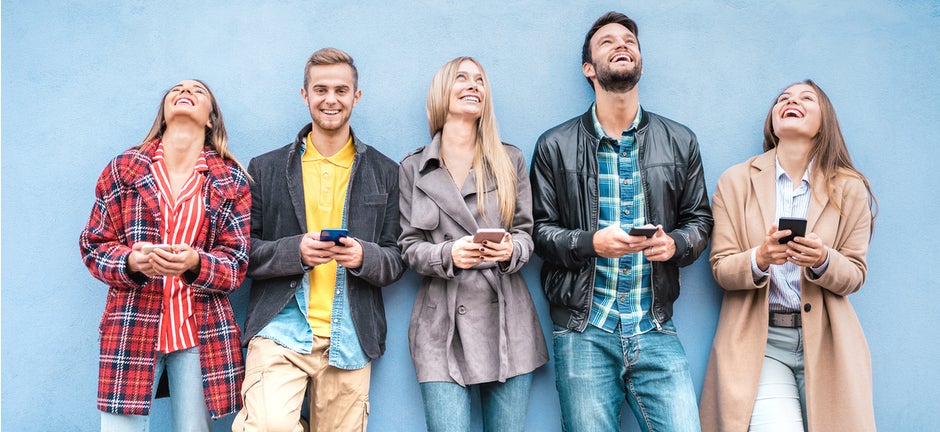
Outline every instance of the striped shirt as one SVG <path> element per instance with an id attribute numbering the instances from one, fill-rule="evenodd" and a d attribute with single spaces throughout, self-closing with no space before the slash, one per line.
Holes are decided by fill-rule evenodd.
<path id="1" fill-rule="evenodd" d="M 597 257 L 592 304 L 589 323 L 611 334 L 619 327 L 622 334 L 631 335 L 644 333 L 656 327 L 650 312 L 652 307 L 651 265 L 641 252 L 614 258 Z M 597 118 L 596 105 L 591 108 L 596 133 L 601 139 L 597 152 L 598 168 L 599 210 L 598 229 L 617 224 L 624 230 L 645 224 L 645 197 L 642 187 L 638 156 L 639 150 L 634 137 L 642 115 L 642 109 L 638 109 L 637 115 L 630 127 L 621 134 L 618 140 L 607 135 Z"/>
<path id="2" fill-rule="evenodd" d="M 206 179 L 204 172 L 209 170 L 204 153 L 200 153 L 195 165 L 193 173 L 178 192 L 175 201 L 172 196 L 172 188 L 164 158 L 164 150 L 162 142 L 155 151 L 150 168 L 159 191 L 159 200 L 160 212 L 163 216 L 161 226 L 161 236 L 163 243 L 174 244 L 193 244 L 204 221 L 206 212 L 203 189 Z M 190 348 L 198 345 L 197 331 L 191 287 L 185 284 L 181 277 L 166 276 L 163 285 L 163 302 L 157 344 L 159 352 L 168 353 Z"/>

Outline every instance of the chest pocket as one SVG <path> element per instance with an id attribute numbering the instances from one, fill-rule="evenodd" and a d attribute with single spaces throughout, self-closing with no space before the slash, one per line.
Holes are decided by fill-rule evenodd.
<path id="1" fill-rule="evenodd" d="M 426 231 L 433 231 L 439 226 L 440 214 L 440 210 L 436 203 L 423 193 L 416 191 L 413 197 L 410 220 L 412 226 L 418 229 Z"/>

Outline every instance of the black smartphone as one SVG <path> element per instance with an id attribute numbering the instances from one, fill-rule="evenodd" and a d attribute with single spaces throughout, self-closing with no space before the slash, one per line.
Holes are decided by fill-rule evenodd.
<path id="1" fill-rule="evenodd" d="M 628 231 L 628 235 L 635 236 L 644 236 L 650 239 L 658 231 L 658 227 L 649 224 L 642 226 L 634 226 Z"/>
<path id="2" fill-rule="evenodd" d="M 348 236 L 348 230 L 340 228 L 333 228 L 329 229 L 322 229 L 320 233 L 320 241 L 333 241 L 337 245 L 343 245 L 340 241 L 341 238 Z"/>
<path id="3" fill-rule="evenodd" d="M 781 217 L 778 222 L 778 230 L 790 230 L 791 234 L 779 240 L 779 244 L 785 244 L 794 239 L 794 237 L 804 237 L 806 233 L 806 227 L 807 223 L 806 219 L 800 218 L 793 218 Z"/>

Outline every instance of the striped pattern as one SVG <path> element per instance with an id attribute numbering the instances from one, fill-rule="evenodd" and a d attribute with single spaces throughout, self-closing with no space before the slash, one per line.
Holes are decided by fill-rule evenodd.
<path id="1" fill-rule="evenodd" d="M 655 325 L 651 316 L 652 302 L 651 265 L 641 252 L 616 258 L 597 257 L 596 262 L 597 270 L 594 281 L 593 302 L 589 320 L 591 324 L 608 332 L 613 332 L 620 325 L 623 334 L 640 334 L 651 330 Z M 639 147 L 636 143 L 635 134 L 642 115 L 642 110 L 638 109 L 637 115 L 630 127 L 622 132 L 619 141 L 607 135 L 596 117 L 596 104 L 592 109 L 595 131 L 602 138 L 597 152 L 598 166 L 599 211 L 598 228 L 619 224 L 624 230 L 645 224 L 645 199 L 639 165 Z"/>
<path id="2" fill-rule="evenodd" d="M 794 190 L 794 183 L 777 161 L 776 166 L 776 190 L 775 221 L 782 217 L 806 218 L 811 197 L 810 170 L 804 172 L 800 185 Z M 771 265 L 769 269 L 770 279 L 769 306 L 771 311 L 799 311 L 801 300 L 800 288 L 801 268 L 795 264 L 788 261 L 782 265 Z"/>
<path id="3" fill-rule="evenodd" d="M 200 154 L 196 162 L 193 173 L 181 188 L 174 199 L 168 170 L 164 158 L 164 150 L 162 142 L 155 151 L 150 169 L 155 179 L 159 194 L 160 213 L 164 216 L 161 228 L 163 242 L 170 244 L 194 244 L 199 230 L 204 220 L 205 206 L 202 189 L 206 179 L 204 172 L 208 170 L 204 154 Z M 163 307 L 157 344 L 159 352 L 168 353 L 198 346 L 191 288 L 184 283 L 181 277 L 164 277 L 163 286 Z"/>
<path id="4" fill-rule="evenodd" d="M 100 341 L 98 408 L 103 411 L 120 414 L 148 415 L 151 404 L 155 357 L 163 299 L 163 281 L 127 272 L 127 259 L 134 243 L 144 241 L 157 243 L 161 240 L 163 217 L 160 208 L 158 188 L 150 167 L 159 139 L 126 151 L 111 161 L 101 174 L 96 185 L 96 199 L 88 222 L 80 237 L 80 247 L 84 263 L 93 276 L 109 286 L 105 309 L 99 329 Z M 230 161 L 223 160 L 211 147 L 205 147 L 207 178 L 201 189 L 206 213 L 193 246 L 200 253 L 200 274 L 183 273 L 182 279 L 191 288 L 206 403 L 214 419 L 233 413 L 242 407 L 239 392 L 244 372 L 239 331 L 227 294 L 237 288 L 244 278 L 248 260 L 251 198 L 246 174 Z"/>

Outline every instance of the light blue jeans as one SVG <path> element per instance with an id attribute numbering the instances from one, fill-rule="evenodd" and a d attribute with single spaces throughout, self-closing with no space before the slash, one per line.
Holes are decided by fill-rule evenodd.
<path id="1" fill-rule="evenodd" d="M 553 339 L 555 358 L 556 386 L 560 396 L 563 430 L 570 432 L 608 432 L 620 430 L 621 407 L 625 398 L 632 410 L 642 431 L 649 432 L 700 432 L 700 426 L 696 398 L 686 356 L 671 320 L 662 324 L 662 330 L 653 330 L 640 335 L 625 337 L 621 335 L 619 326 L 612 334 L 590 325 L 581 333 L 554 326 Z"/>
<path id="2" fill-rule="evenodd" d="M 532 379 L 532 372 L 507 379 L 506 383 L 492 382 L 464 387 L 452 382 L 429 382 L 420 384 L 425 410 L 427 428 L 428 432 L 470 432 L 471 416 L 471 387 L 478 387 L 481 400 L 484 432 L 525 432 L 527 407 Z"/>
<path id="3" fill-rule="evenodd" d="M 758 389 L 750 422 L 749 430 L 753 432 L 766 431 L 803 431 L 807 430 L 803 340 L 801 328 L 787 328 L 770 326 L 768 330 L 768 339 Z"/>
<path id="4" fill-rule="evenodd" d="M 158 354 L 155 363 L 155 371 L 153 391 L 155 393 L 162 374 L 167 372 L 171 396 L 172 422 L 174 432 L 210 432 L 212 423 L 211 416 L 206 405 L 203 389 L 201 368 L 199 358 L 199 346 L 167 354 Z M 101 412 L 101 432 L 149 432 L 149 416 L 125 415 Z"/>

